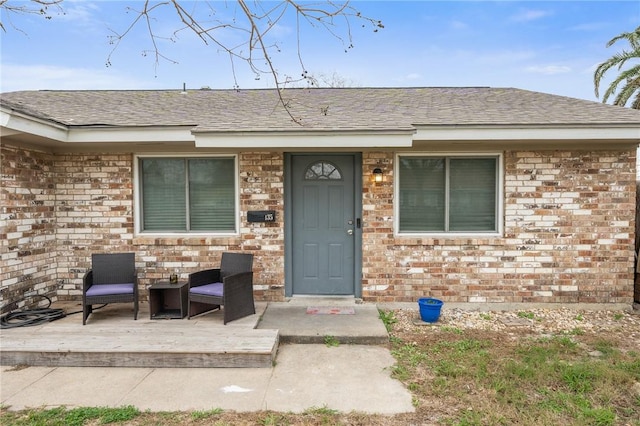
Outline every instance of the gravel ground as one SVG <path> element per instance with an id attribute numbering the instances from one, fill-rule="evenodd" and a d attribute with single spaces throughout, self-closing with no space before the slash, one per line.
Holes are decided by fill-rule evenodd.
<path id="1" fill-rule="evenodd" d="M 395 317 L 397 321 L 395 327 L 407 331 L 420 332 L 421 327 L 425 333 L 446 327 L 465 330 L 470 329 L 501 332 L 517 335 L 527 334 L 546 335 L 569 334 L 600 334 L 626 338 L 631 345 L 640 347 L 640 311 L 636 310 L 622 311 L 587 311 L 563 308 L 553 309 L 532 309 L 517 311 L 490 311 L 484 312 L 455 309 L 443 309 L 438 322 L 432 324 L 421 321 L 417 310 L 405 309 L 395 310 Z"/>

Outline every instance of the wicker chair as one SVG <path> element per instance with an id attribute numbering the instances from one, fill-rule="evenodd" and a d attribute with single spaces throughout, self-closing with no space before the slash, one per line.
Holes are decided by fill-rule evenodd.
<path id="1" fill-rule="evenodd" d="M 223 312 L 225 325 L 229 322 L 255 313 L 255 306 L 253 294 L 253 274 L 252 270 L 253 254 L 233 253 L 224 252 L 219 269 L 210 269 L 196 272 L 189 275 L 189 317 L 216 310 L 224 306 Z"/>
<path id="2" fill-rule="evenodd" d="M 92 267 L 85 275 L 83 281 L 83 325 L 85 325 L 88 317 L 93 311 L 92 304 L 126 303 L 134 302 L 134 320 L 137 320 L 138 308 L 138 286 L 135 265 L 135 253 L 113 253 L 111 254 L 92 254 Z"/>

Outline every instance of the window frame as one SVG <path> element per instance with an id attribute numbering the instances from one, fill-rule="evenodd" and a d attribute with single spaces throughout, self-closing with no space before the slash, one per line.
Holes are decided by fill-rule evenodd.
<path id="1" fill-rule="evenodd" d="M 219 236 L 236 236 L 240 234 L 240 204 L 239 181 L 238 154 L 192 154 L 170 153 L 162 154 L 142 153 L 140 154 L 134 154 L 134 179 L 133 184 L 134 198 L 134 227 L 136 236 L 148 236 L 173 237 L 178 236 L 193 237 L 204 236 L 202 237 Z M 227 231 L 146 231 L 142 230 L 143 216 L 143 206 L 142 197 L 143 191 L 141 187 L 142 183 L 140 165 L 140 160 L 147 158 L 154 158 L 181 159 L 185 160 L 194 159 L 226 158 L 233 161 L 234 195 L 234 204 L 235 208 L 234 223 L 234 229 Z"/>
<path id="2" fill-rule="evenodd" d="M 499 237 L 503 235 L 504 219 L 504 179 L 503 152 L 498 152 L 404 152 L 395 154 L 394 169 L 394 213 L 394 236 L 399 237 L 444 237 L 448 238 L 463 237 Z M 464 158 L 471 159 L 492 158 L 496 159 L 497 174 L 496 179 L 496 231 L 430 231 L 414 232 L 400 231 L 400 159 L 404 157 L 415 157 L 456 158 Z M 447 172 L 446 180 L 450 179 Z M 449 202 L 449 198 L 447 194 L 447 203 Z"/>

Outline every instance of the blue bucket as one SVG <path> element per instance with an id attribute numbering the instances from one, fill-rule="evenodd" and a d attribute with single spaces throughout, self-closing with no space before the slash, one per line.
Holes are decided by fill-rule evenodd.
<path id="1" fill-rule="evenodd" d="M 420 298 L 418 300 L 420 315 L 422 321 L 432 323 L 437 322 L 440 316 L 442 307 L 444 302 L 438 299 L 432 298 Z"/>

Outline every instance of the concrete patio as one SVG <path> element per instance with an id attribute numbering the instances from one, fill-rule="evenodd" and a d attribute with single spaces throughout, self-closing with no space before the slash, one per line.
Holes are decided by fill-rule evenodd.
<path id="1" fill-rule="evenodd" d="M 2 330 L 0 352 L 2 365 L 97 367 L 214 367 L 269 368 L 275 362 L 280 340 L 291 343 L 322 343 L 329 337 L 338 343 L 385 345 L 389 340 L 375 305 L 355 304 L 353 299 L 341 300 L 312 299 L 278 303 L 256 302 L 256 314 L 223 325 L 222 312 L 217 311 L 189 319 L 149 319 L 148 303 L 141 303 L 138 319 L 134 321 L 131 307 L 124 304 L 114 304 L 95 311 L 89 318 L 87 325 L 82 326 L 79 303 L 68 303 L 51 307 L 64 309 L 68 316 L 61 319 L 35 326 Z M 353 311 L 353 315 L 307 315 L 306 310 L 309 303 L 321 306 L 330 303 L 334 305 L 348 304 Z"/>

